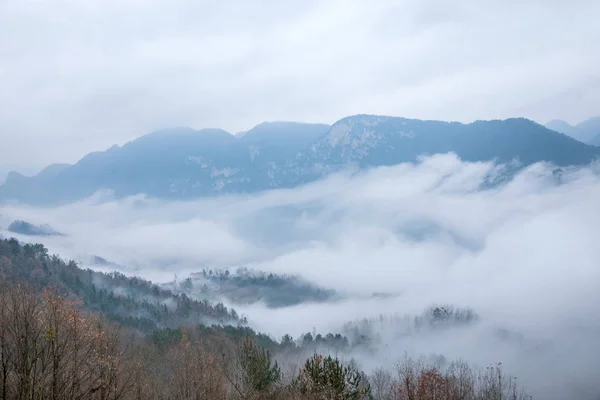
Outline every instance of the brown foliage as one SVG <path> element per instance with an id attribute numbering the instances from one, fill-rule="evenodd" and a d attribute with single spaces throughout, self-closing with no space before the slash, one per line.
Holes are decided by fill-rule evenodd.
<path id="1" fill-rule="evenodd" d="M 513 379 L 503 375 L 499 366 L 487 369 L 484 374 L 476 375 L 463 363 L 456 363 L 443 370 L 407 358 L 398 366 L 396 378 L 383 370 L 378 370 L 369 381 L 356 367 L 342 364 L 339 360 L 317 354 L 283 381 L 277 364 L 271 362 L 270 354 L 248 338 L 240 341 L 217 331 L 201 335 L 197 331 L 183 332 L 179 340 L 167 341 L 160 345 L 141 337 L 135 330 L 128 331 L 96 315 L 83 311 L 79 303 L 64 298 L 49 289 L 39 294 L 31 286 L 15 285 L 10 287 L 0 287 L 0 400 L 203 400 L 273 400 L 282 399 L 327 400 L 331 399 L 420 400 L 512 400 L 525 399 L 525 395 L 517 391 Z"/>
<path id="2" fill-rule="evenodd" d="M 448 368 L 442 369 L 436 366 L 426 366 L 422 360 L 416 360 L 407 357 L 397 366 L 397 377 L 393 381 L 391 394 L 380 398 L 388 400 L 516 400 L 525 400 L 531 398 L 517 388 L 514 379 L 504 375 L 499 365 L 492 368 L 487 368 L 485 374 L 475 374 L 466 363 L 459 361 L 451 364 Z"/>
<path id="3" fill-rule="evenodd" d="M 29 286 L 17 285 L 0 291 L 0 399 L 88 399 L 117 400 L 122 399 L 129 389 L 131 371 L 119 328 L 96 316 L 80 311 L 77 304 L 66 300 L 47 290 L 40 297 Z"/>

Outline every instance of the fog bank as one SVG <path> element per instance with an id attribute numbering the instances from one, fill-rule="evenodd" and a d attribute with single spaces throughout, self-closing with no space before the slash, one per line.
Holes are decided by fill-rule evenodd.
<path id="1" fill-rule="evenodd" d="M 600 248 L 596 243 L 600 233 L 600 179 L 597 166 L 564 171 L 559 180 L 550 165 L 538 164 L 528 168 L 504 186 L 480 191 L 481 185 L 501 170 L 492 163 L 465 163 L 450 154 L 424 158 L 421 163 L 379 168 L 357 174 L 339 174 L 306 186 L 251 195 L 229 196 L 186 202 L 165 202 L 140 196 L 120 200 L 98 197 L 59 208 L 35 208 L 19 205 L 3 205 L 0 211 L 0 228 L 5 229 L 13 220 L 21 219 L 34 224 L 47 224 L 66 236 L 37 238 L 19 236 L 21 240 L 43 242 L 53 253 L 85 261 L 95 254 L 123 267 L 121 271 L 164 283 L 206 269 L 246 267 L 266 272 L 294 274 L 345 295 L 347 300 L 270 309 L 259 303 L 235 308 L 247 315 L 253 327 L 279 337 L 285 333 L 341 331 L 345 322 L 382 315 L 417 315 L 434 303 L 473 308 L 481 317 L 478 324 L 431 333 L 396 337 L 394 324 L 374 327 L 382 336 L 381 350 L 363 358 L 363 362 L 391 364 L 406 351 L 418 354 L 439 353 L 450 358 L 461 357 L 481 365 L 502 361 L 535 394 L 593 399 L 600 388 L 600 313 L 596 310 L 600 300 Z M 518 333 L 519 340 L 497 338 L 498 329 Z M 375 292 L 394 295 L 390 297 L 370 297 Z"/>

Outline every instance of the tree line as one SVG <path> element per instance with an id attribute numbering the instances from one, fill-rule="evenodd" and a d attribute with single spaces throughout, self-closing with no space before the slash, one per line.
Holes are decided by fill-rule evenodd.
<path id="1" fill-rule="evenodd" d="M 202 399 L 245 400 L 255 399 L 350 400 L 480 400 L 525 399 L 526 395 L 517 389 L 514 378 L 506 377 L 499 366 L 477 373 L 460 361 L 443 368 L 407 358 L 399 362 L 394 373 L 381 369 L 366 375 L 354 362 L 346 363 L 333 355 L 314 353 L 298 364 L 282 363 L 252 335 L 239 336 L 227 334 L 224 330 L 174 329 L 146 336 L 131 328 L 123 327 L 81 307 L 81 303 L 66 299 L 49 288 L 38 294 L 30 285 L 19 284 L 1 287 L 0 292 L 0 400 L 50 399 L 149 400 L 153 399 L 182 400 Z"/>

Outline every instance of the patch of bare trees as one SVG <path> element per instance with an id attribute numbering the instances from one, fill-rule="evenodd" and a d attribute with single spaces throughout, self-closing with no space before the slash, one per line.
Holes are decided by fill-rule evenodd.
<path id="1" fill-rule="evenodd" d="M 49 290 L 39 295 L 28 286 L 18 285 L 0 289 L 0 400 L 49 399 L 85 399 L 122 400 L 131 387 L 133 369 L 123 341 L 122 330 L 99 317 L 80 311 L 76 303 L 68 301 Z"/>
<path id="2" fill-rule="evenodd" d="M 383 369 L 377 369 L 371 377 L 374 398 L 380 400 L 528 400 L 532 398 L 516 386 L 516 379 L 505 374 L 499 364 L 479 372 L 473 371 L 464 361 L 458 361 L 445 368 L 427 364 L 422 361 L 405 357 L 396 367 L 395 375 Z"/>
<path id="3" fill-rule="evenodd" d="M 503 374 L 499 365 L 478 374 L 460 361 L 444 369 L 407 358 L 399 364 L 394 374 L 379 368 L 369 378 L 354 364 L 345 364 L 337 358 L 316 354 L 284 374 L 270 352 L 248 337 L 240 339 L 221 334 L 212 335 L 191 329 L 158 344 L 134 331 L 125 329 L 83 309 L 78 302 L 67 300 L 49 289 L 40 294 L 27 284 L 0 287 L 0 400 L 277 400 L 499 400 L 524 400 L 528 397 L 516 388 L 515 380 Z"/>

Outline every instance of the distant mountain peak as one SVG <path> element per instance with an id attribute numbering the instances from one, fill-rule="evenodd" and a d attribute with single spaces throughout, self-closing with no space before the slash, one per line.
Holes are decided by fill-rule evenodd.
<path id="1" fill-rule="evenodd" d="M 574 126 L 565 121 L 557 119 L 550 121 L 544 125 L 547 128 L 572 137 L 577 140 L 587 144 L 595 144 L 595 138 L 600 135 L 600 117 L 593 117 L 579 123 Z"/>
<path id="2" fill-rule="evenodd" d="M 349 146 L 355 149 L 365 146 L 369 147 L 377 145 L 383 139 L 382 135 L 377 133 L 374 128 L 384 122 L 389 120 L 389 117 L 361 114 L 363 115 L 356 115 L 345 118 L 335 123 L 331 128 L 326 137 L 326 141 L 332 149 L 339 146 Z"/>
<path id="3" fill-rule="evenodd" d="M 558 119 L 554 119 L 549 121 L 544 125 L 547 126 L 553 126 L 551 125 L 558 126 L 562 126 L 567 127 L 574 128 L 574 126 L 563 120 Z"/>
<path id="4" fill-rule="evenodd" d="M 24 180 L 31 178 L 38 178 L 45 179 L 53 177 L 70 166 L 70 164 L 53 163 L 49 165 L 43 169 L 35 175 L 31 176 L 27 176 L 18 172 L 14 171 L 9 172 L 6 178 L 6 183 L 19 181 Z"/>
<path id="5" fill-rule="evenodd" d="M 257 136 L 262 136 L 269 135 L 267 136 L 277 135 L 279 136 L 284 135 L 288 136 L 293 135 L 305 135 L 312 136 L 326 133 L 330 126 L 326 124 L 316 123 L 305 123 L 281 121 L 265 121 L 255 126 L 238 137 L 248 139 Z"/>
<path id="6" fill-rule="evenodd" d="M 594 117 L 583 121 L 577 124 L 576 128 L 586 131 L 595 132 L 596 134 L 600 134 L 600 117 Z"/>
<path id="7" fill-rule="evenodd" d="M 7 183 L 14 182 L 27 178 L 26 176 L 18 172 L 14 171 L 9 171 L 6 178 L 5 182 Z"/>
<path id="8" fill-rule="evenodd" d="M 341 119 L 333 125 L 344 123 L 358 123 L 370 125 L 378 124 L 385 121 L 389 120 L 390 118 L 401 119 L 407 119 L 402 117 L 394 117 L 378 115 L 370 114 L 356 114 Z"/>

